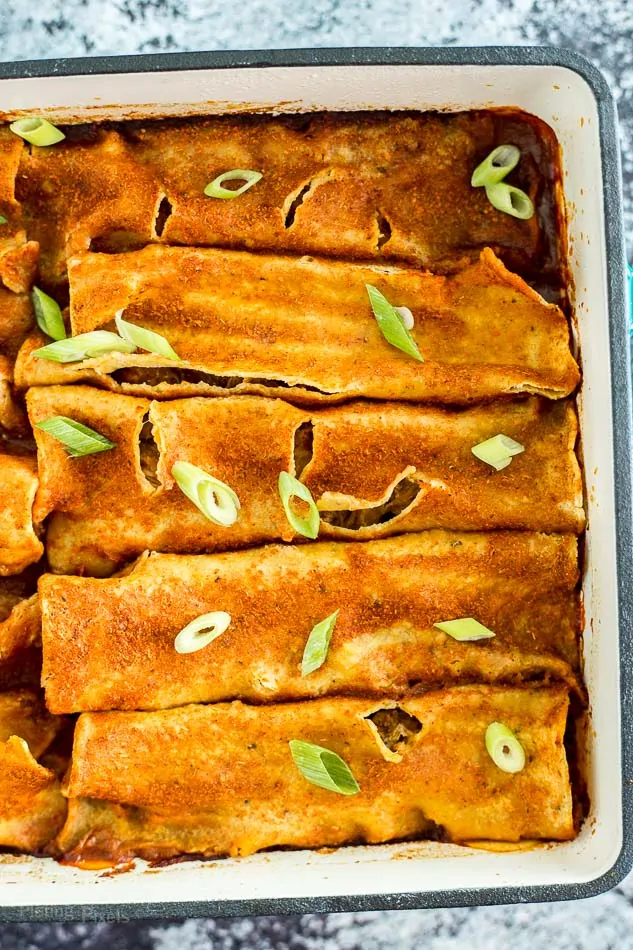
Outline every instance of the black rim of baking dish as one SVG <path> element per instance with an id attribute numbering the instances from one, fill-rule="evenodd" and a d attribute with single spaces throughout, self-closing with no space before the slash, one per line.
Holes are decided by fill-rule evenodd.
<path id="1" fill-rule="evenodd" d="M 459 66 L 560 66 L 579 74 L 588 84 L 597 102 L 603 174 L 612 385 L 612 407 L 617 543 L 621 705 L 623 843 L 619 856 L 609 872 L 589 882 L 532 886 L 511 886 L 402 893 L 294 898 L 74 905 L 0 906 L 0 922 L 29 921 L 123 920 L 133 918 L 169 918 L 237 916 L 450 907 L 563 900 L 592 897 L 616 886 L 633 867 L 633 677 L 626 675 L 633 665 L 633 582 L 629 569 L 633 561 L 633 543 L 631 461 L 632 440 L 629 328 L 617 115 L 612 94 L 601 72 L 582 56 L 570 50 L 553 47 L 400 48 L 368 48 L 197 52 L 0 63 L 0 79 L 240 68 L 348 66 L 454 65 Z"/>

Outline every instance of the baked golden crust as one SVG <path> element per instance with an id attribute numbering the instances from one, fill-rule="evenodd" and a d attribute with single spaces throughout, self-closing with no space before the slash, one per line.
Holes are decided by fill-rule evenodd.
<path id="1" fill-rule="evenodd" d="M 182 360 L 177 362 L 150 354 L 112 354 L 74 364 L 59 364 L 31 355 L 45 340 L 36 333 L 22 347 L 15 370 L 18 386 L 85 381 L 125 393 L 158 397 L 249 393 L 275 395 L 296 403 L 338 402 L 355 397 L 466 404 L 501 395 L 535 393 L 559 399 L 573 391 L 580 375 L 569 348 L 569 326 L 560 308 L 547 303 L 516 275 L 510 273 L 489 248 L 483 250 L 479 261 L 446 278 L 415 270 L 302 258 L 277 257 L 208 249 L 152 247 L 122 255 L 86 254 L 69 261 L 72 330 L 74 335 L 112 326 L 115 312 L 125 310 L 125 319 L 165 335 Z M 394 305 L 410 307 L 416 320 L 413 335 L 426 362 L 421 363 L 388 344 L 382 336 L 368 300 L 366 282 L 378 287 Z"/>
<path id="2" fill-rule="evenodd" d="M 155 238 L 154 219 L 161 197 L 160 184 L 131 156 L 122 136 L 114 130 L 93 127 L 92 133 L 79 141 L 70 129 L 66 140 L 50 148 L 24 150 L 21 155 L 17 188 L 29 234 L 40 246 L 39 268 L 42 281 L 48 289 L 59 295 L 67 281 L 66 262 L 68 256 L 88 248 L 92 240 L 107 239 L 109 246 L 125 248 L 142 246 Z"/>
<path id="3" fill-rule="evenodd" d="M 27 455 L 17 455 L 2 453 L 0 443 L 0 575 L 18 574 L 41 557 L 44 547 L 36 533 L 33 521 L 32 510 L 38 484 L 36 459 Z"/>
<path id="4" fill-rule="evenodd" d="M 7 741 L 0 742 L 0 846 L 28 852 L 41 851 L 58 833 L 64 822 L 67 809 L 66 801 L 61 793 L 59 781 L 54 772 L 38 764 L 29 750 L 27 743 L 16 735 L 12 735 Z"/>
<path id="5" fill-rule="evenodd" d="M 378 737 L 376 727 L 366 719 L 383 705 L 369 700 L 340 698 L 267 707 L 251 707 L 240 704 L 193 706 L 153 713 L 92 713 L 79 718 L 66 792 L 71 802 L 70 816 L 56 844 L 66 860 L 106 859 L 115 863 L 134 854 L 159 859 L 193 851 L 205 855 L 246 855 L 270 846 L 313 847 L 427 836 L 433 831 L 452 841 L 485 839 L 516 842 L 523 838 L 566 840 L 574 835 L 571 794 L 563 740 L 568 704 L 566 689 L 503 689 L 474 686 L 403 698 L 398 705 L 422 727 L 390 754 Z M 362 791 L 346 797 L 310 784 L 294 766 L 287 743 L 296 738 L 332 749 L 347 762 Z M 499 770 L 487 754 L 483 735 L 492 721 L 502 721 L 518 735 L 526 753 L 526 767 L 514 776 Z"/>
<path id="6" fill-rule="evenodd" d="M 41 614 L 37 595 L 27 596 L 21 593 L 15 593 L 11 588 L 12 578 L 0 578 L 0 689 L 9 689 L 25 685 L 34 686 L 39 685 L 41 674 Z"/>
<path id="7" fill-rule="evenodd" d="M 325 410 L 301 410 L 279 400 L 244 396 L 210 400 L 203 397 L 159 403 L 80 387 L 35 387 L 26 395 L 31 424 L 56 415 L 69 416 L 116 442 L 115 450 L 74 460 L 57 440 L 37 429 L 39 484 L 32 516 L 39 522 L 50 515 L 46 540 L 49 563 L 55 572 L 106 576 L 147 549 L 172 553 L 203 553 L 280 540 L 301 540 L 288 523 L 277 491 L 280 471 L 298 472 L 322 511 L 321 538 L 368 539 L 438 527 L 460 530 L 515 529 L 581 532 L 584 523 L 581 476 L 574 452 L 578 424 L 572 404 L 532 398 L 457 411 L 392 403 L 377 405 L 361 401 Z M 189 461 L 233 487 L 241 502 L 238 522 L 229 529 L 212 523 L 181 493 L 170 472 L 176 461 Z M 473 456 L 471 447 L 500 432 L 520 441 L 527 449 L 499 474 Z"/>
<path id="8" fill-rule="evenodd" d="M 40 579 L 44 663 L 42 680 L 49 709 L 57 713 L 97 709 L 147 709 L 237 698 L 267 702 L 334 694 L 399 696 L 415 685 L 426 688 L 455 682 L 560 679 L 574 684 L 578 661 L 577 541 L 573 535 L 548 535 L 512 532 L 458 534 L 432 531 L 379 541 L 351 544 L 326 542 L 300 546 L 274 546 L 213 556 L 149 555 L 123 576 L 104 579 L 45 576 Z M 230 627 L 207 648 L 181 656 L 174 651 L 174 637 L 190 620 L 219 609 L 231 615 Z M 301 655 L 312 627 L 338 609 L 339 614 L 325 664 L 307 677 L 301 677 Z M 436 622 L 472 616 L 495 632 L 496 638 L 475 643 L 457 642 L 433 626 Z"/>
<path id="9" fill-rule="evenodd" d="M 56 835 L 64 821 L 66 806 L 56 775 L 35 761 L 44 754 L 58 733 L 62 722 L 48 713 L 39 695 L 34 690 L 17 690 L 0 694 L 0 847 L 7 847 L 28 851 L 39 851 Z"/>
<path id="10" fill-rule="evenodd" d="M 455 114 L 349 113 L 289 116 L 220 116 L 191 120 L 120 124 L 115 128 L 93 126 L 66 129 L 68 139 L 51 149 L 27 149 L 6 130 L 12 150 L 6 174 L 12 189 L 16 163 L 20 160 L 17 193 L 23 203 L 30 236 L 42 244 L 41 273 L 48 287 L 63 283 L 66 257 L 87 246 L 92 238 L 110 250 L 128 250 L 150 241 L 327 255 L 350 259 L 376 258 L 450 270 L 474 257 L 485 244 L 499 249 L 505 261 L 519 272 L 551 277 L 557 266 L 556 249 L 536 218 L 523 222 L 498 212 L 470 182 L 472 170 L 500 141 L 513 141 L 522 148 L 522 161 L 509 180 L 525 189 L 542 207 L 553 207 L 551 172 L 557 165 L 558 147 L 552 129 L 534 117 L 499 110 Z M 220 173 L 236 168 L 262 171 L 264 179 L 234 202 L 204 197 L 204 187 Z M 162 197 L 168 201 L 158 213 Z"/>

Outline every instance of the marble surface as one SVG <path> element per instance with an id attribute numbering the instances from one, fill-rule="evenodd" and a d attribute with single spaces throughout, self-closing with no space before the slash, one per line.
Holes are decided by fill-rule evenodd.
<path id="1" fill-rule="evenodd" d="M 628 245 L 633 248 L 633 0 L 424 0 L 245 0 L 237 5 L 213 0 L 0 0 L 0 60 L 103 54 L 206 49 L 374 45 L 551 44 L 569 46 L 592 58 L 605 72 L 617 95 L 621 119 Z M 0 928 L 0 950 L 208 950 L 227 950 L 287 948 L 291 950 L 419 950 L 444 950 L 465 946 L 472 950 L 537 950 L 633 950 L 633 876 L 609 894 L 571 904 L 551 904 L 441 911 L 317 915 L 289 918 L 131 922 L 115 924 L 40 925 L 16 924 Z"/>

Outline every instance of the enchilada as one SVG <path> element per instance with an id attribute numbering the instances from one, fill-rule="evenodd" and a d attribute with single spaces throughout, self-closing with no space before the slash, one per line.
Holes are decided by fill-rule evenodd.
<path id="1" fill-rule="evenodd" d="M 0 847 L 26 851 L 40 851 L 57 833 L 63 824 L 66 812 L 66 803 L 61 793 L 59 780 L 55 772 L 38 763 L 37 759 L 43 755 L 52 743 L 61 726 L 61 721 L 49 715 L 35 692 L 27 690 L 0 693 Z"/>
<path id="2" fill-rule="evenodd" d="M 0 689 L 4 690 L 24 685 L 39 685 L 41 674 L 41 617 L 39 603 L 33 579 L 24 576 L 17 577 L 0 577 Z"/>
<path id="3" fill-rule="evenodd" d="M 17 197 L 22 202 L 30 236 L 41 244 L 40 268 L 46 287 L 62 290 L 66 257 L 93 244 L 107 250 L 128 250 L 150 241 L 315 254 L 351 259 L 376 258 L 450 270 L 472 258 L 485 245 L 496 247 L 510 268 L 559 289 L 558 247 L 552 232 L 535 219 L 521 222 L 493 209 L 481 191 L 470 187 L 471 171 L 499 141 L 512 141 L 522 148 L 522 163 L 510 177 L 536 201 L 542 219 L 557 215 L 558 146 L 550 128 L 533 116 L 498 110 L 454 114 L 386 113 L 200 117 L 193 119 L 66 127 L 66 140 L 51 149 L 20 149 L 21 143 L 12 136 L 12 170 L 18 157 Z M 213 201 L 204 195 L 205 186 L 220 173 L 233 169 L 255 169 L 264 178 L 238 201 Z"/>
<path id="4" fill-rule="evenodd" d="M 237 698 L 265 702 L 335 694 L 398 696 L 415 686 L 425 688 L 452 682 L 558 680 L 577 683 L 579 625 L 577 543 L 575 536 L 505 532 L 461 534 L 432 531 L 379 541 L 267 547 L 228 554 L 187 556 L 151 554 L 121 576 L 108 579 L 43 576 L 39 585 L 42 614 L 43 680 L 48 708 L 57 713 L 105 709 L 148 709 Z M 231 619 L 225 632 L 205 648 L 183 656 L 175 650 L 176 634 L 197 618 L 221 610 Z M 325 662 L 309 675 L 302 675 L 302 655 L 312 628 L 338 610 L 338 616 Z M 459 642 L 434 624 L 472 616 L 495 636 L 479 642 Z"/>
<path id="5" fill-rule="evenodd" d="M 245 855 L 270 847 L 315 847 L 431 836 L 453 841 L 475 840 L 568 839 L 574 835 L 572 798 L 563 738 L 569 701 L 563 687 L 541 690 L 471 686 L 403 699 L 395 712 L 392 704 L 340 698 L 256 708 L 239 704 L 194 706 L 154 713 L 93 713 L 80 716 L 75 736 L 72 764 L 64 792 L 69 796 L 69 817 L 54 847 L 68 862 L 122 861 L 137 855 L 154 861 L 192 853 L 201 856 Z M 288 743 L 295 740 L 313 743 L 339 755 L 349 767 L 361 791 L 344 796 L 310 783 L 294 765 Z M 484 738 L 488 725 L 498 719 L 518 734 L 527 759 L 524 769 L 514 775 L 501 771 L 487 753 Z M 394 715 L 402 727 L 393 729 Z"/>
<path id="6" fill-rule="evenodd" d="M 40 527 L 34 525 L 32 511 L 38 484 L 36 459 L 30 455 L 14 454 L 4 449 L 0 441 L 0 576 L 19 573 L 42 556 L 44 548 L 36 529 Z"/>
<path id="7" fill-rule="evenodd" d="M 578 424 L 572 404 L 530 399 L 456 411 L 391 403 L 380 406 L 359 402 L 330 409 L 302 410 L 279 400 L 245 396 L 211 400 L 202 397 L 161 403 L 78 387 L 33 387 L 26 397 L 38 447 L 39 484 L 33 510 L 35 522 L 47 521 L 47 557 L 54 572 L 106 576 L 147 549 L 175 553 L 201 553 L 281 540 L 301 540 L 286 519 L 278 490 L 278 473 L 288 471 L 308 486 L 321 513 L 320 538 L 368 539 L 438 527 L 466 530 L 514 528 L 551 532 L 581 531 L 584 523 L 580 470 L 574 452 Z M 178 460 L 193 463 L 233 488 L 241 502 L 238 521 L 228 528 L 210 521 L 182 494 L 171 472 Z M 63 445 L 36 425 L 56 415 L 74 419 L 116 443 L 113 450 L 79 459 L 69 457 Z M 475 457 L 471 448 L 500 431 L 527 447 L 506 470 L 492 477 L 490 467 Z"/>
<path id="8" fill-rule="evenodd" d="M 111 328 L 116 314 L 123 313 L 126 321 L 164 336 L 180 359 L 121 351 L 70 363 L 58 363 L 34 353 L 47 341 L 38 332 L 24 344 L 15 367 L 19 387 L 83 381 L 128 394 L 159 397 L 253 393 L 276 396 L 302 404 L 338 402 L 355 397 L 465 404 L 501 395 L 533 393 L 559 398 L 573 392 L 580 375 L 569 347 L 569 327 L 562 310 L 546 301 L 504 266 L 491 249 L 484 249 L 478 261 L 447 277 L 411 269 L 208 249 L 151 246 L 125 254 L 83 254 L 69 261 L 70 313 L 73 335 Z M 416 323 L 412 334 L 424 361 L 413 359 L 384 340 L 368 298 L 367 285 L 375 286 L 395 306 L 408 307 Z"/>

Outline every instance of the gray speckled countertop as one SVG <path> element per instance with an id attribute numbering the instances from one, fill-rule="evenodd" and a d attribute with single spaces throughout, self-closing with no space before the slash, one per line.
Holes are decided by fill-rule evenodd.
<path id="1" fill-rule="evenodd" d="M 616 94 L 621 118 L 628 246 L 633 249 L 633 0 L 353 0 L 244 0 L 240 5 L 211 0 L 0 0 L 0 58 L 7 60 L 103 54 L 208 49 L 399 45 L 547 44 L 568 46 L 585 54 L 604 70 Z M 113 924 L 40 925 L 16 924 L 0 928 L 0 950 L 191 950 L 256 948 L 260 950 L 387 950 L 447 950 L 463 946 L 473 950 L 538 950 L 633 950 L 633 877 L 603 897 L 572 903 L 435 911 L 323 915 L 283 918 L 133 922 Z"/>

